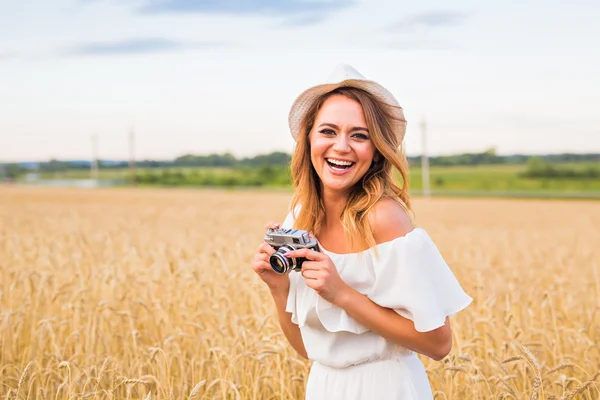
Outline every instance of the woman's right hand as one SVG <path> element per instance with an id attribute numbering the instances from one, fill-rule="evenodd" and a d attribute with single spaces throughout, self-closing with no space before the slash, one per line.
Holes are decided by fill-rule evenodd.
<path id="1" fill-rule="evenodd" d="M 268 286 L 272 292 L 283 292 L 287 293 L 289 289 L 289 278 L 288 274 L 277 274 L 272 268 L 269 262 L 270 256 L 275 253 L 275 249 L 267 243 L 263 242 L 257 249 L 252 266 L 253 269 Z M 265 228 L 268 229 L 275 229 L 279 228 L 279 224 L 270 221 Z"/>

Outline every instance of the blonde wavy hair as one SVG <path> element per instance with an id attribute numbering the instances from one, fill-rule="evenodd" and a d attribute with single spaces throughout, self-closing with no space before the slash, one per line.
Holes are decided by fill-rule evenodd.
<path id="1" fill-rule="evenodd" d="M 290 163 L 292 181 L 295 191 L 290 205 L 292 212 L 296 210 L 294 228 L 307 230 L 317 237 L 325 220 L 325 213 L 320 179 L 312 165 L 310 144 L 308 136 L 312 129 L 317 115 L 323 104 L 330 96 L 337 94 L 342 95 L 359 103 L 362 107 L 370 138 L 374 143 L 379 160 L 373 162 L 363 177 L 352 187 L 340 218 L 344 229 L 346 240 L 352 250 L 359 252 L 376 246 L 367 214 L 380 199 L 387 197 L 397 200 L 408 212 L 412 211 L 408 190 L 409 176 L 408 162 L 402 144 L 398 142 L 397 134 L 392 130 L 390 122 L 395 115 L 390 111 L 393 106 L 383 103 L 364 90 L 351 87 L 341 87 L 322 96 L 314 102 L 302 122 L 299 136 Z M 393 168 L 399 171 L 402 181 L 400 185 L 396 184 L 393 174 Z"/>

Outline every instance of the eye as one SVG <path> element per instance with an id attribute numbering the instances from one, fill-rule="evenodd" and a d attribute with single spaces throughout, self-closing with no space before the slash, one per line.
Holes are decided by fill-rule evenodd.
<path id="1" fill-rule="evenodd" d="M 366 134 L 358 133 L 359 134 L 355 134 L 354 137 L 356 137 L 360 139 L 365 140 L 369 139 L 369 138 Z"/>
<path id="2" fill-rule="evenodd" d="M 335 133 L 333 130 L 329 129 L 323 129 L 319 132 L 326 135 L 332 134 L 336 134 Z"/>

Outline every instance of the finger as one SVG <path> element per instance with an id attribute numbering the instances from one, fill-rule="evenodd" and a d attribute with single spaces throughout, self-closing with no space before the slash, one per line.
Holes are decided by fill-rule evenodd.
<path id="1" fill-rule="evenodd" d="M 271 221 L 267 223 L 265 227 L 267 229 L 276 229 L 280 227 L 280 224 L 273 221 Z"/>
<path id="2" fill-rule="evenodd" d="M 302 276 L 306 279 L 318 279 L 320 276 L 320 272 L 316 270 L 305 270 L 303 267 L 302 272 Z"/>
<path id="3" fill-rule="evenodd" d="M 322 290 L 323 286 L 323 282 L 322 279 L 305 279 L 304 281 L 306 286 L 314 290 L 318 293 Z"/>
<path id="4" fill-rule="evenodd" d="M 263 252 L 255 254 L 254 262 L 255 261 L 261 261 L 268 262 L 269 258 L 269 255 Z"/>
<path id="5" fill-rule="evenodd" d="M 309 270 L 318 271 L 323 270 L 324 266 L 321 262 L 317 261 L 304 261 L 302 264 L 302 269 L 305 270 Z"/>
<path id="6" fill-rule="evenodd" d="M 265 242 L 263 242 L 259 248 L 258 252 L 261 253 L 265 253 L 269 255 L 269 256 L 275 253 L 276 252 L 274 248 L 267 243 Z"/>
<path id="7" fill-rule="evenodd" d="M 269 263 L 262 261 L 257 261 L 252 264 L 252 266 L 253 270 L 257 273 L 260 273 L 266 270 L 270 270 L 272 269 Z"/>
<path id="8" fill-rule="evenodd" d="M 294 258 L 304 257 L 305 258 L 309 260 L 317 261 L 321 261 L 325 259 L 325 255 L 322 253 L 306 248 L 302 249 L 296 250 L 284 254 L 285 257 Z"/>
<path id="9" fill-rule="evenodd" d="M 269 244 L 265 242 L 261 242 L 261 243 L 256 250 L 256 253 L 267 253 L 269 246 L 272 250 L 272 248 Z M 274 252 L 274 249 L 273 250 Z"/>

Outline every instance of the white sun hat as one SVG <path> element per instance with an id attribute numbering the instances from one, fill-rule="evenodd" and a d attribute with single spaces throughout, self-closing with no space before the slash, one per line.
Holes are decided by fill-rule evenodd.
<path id="1" fill-rule="evenodd" d="M 301 93 L 295 100 L 290 110 L 288 117 L 288 122 L 292 136 L 297 142 L 300 132 L 300 126 L 306 114 L 315 101 L 321 96 L 334 90 L 341 87 L 352 87 L 361 89 L 368 92 L 380 101 L 390 106 L 390 111 L 395 118 L 391 122 L 393 131 L 394 131 L 398 140 L 398 144 L 402 144 L 406 129 L 406 122 L 402 108 L 396 98 L 385 88 L 376 82 L 367 79 L 351 66 L 346 64 L 340 64 L 335 68 L 333 72 L 325 83 L 314 86 Z"/>

